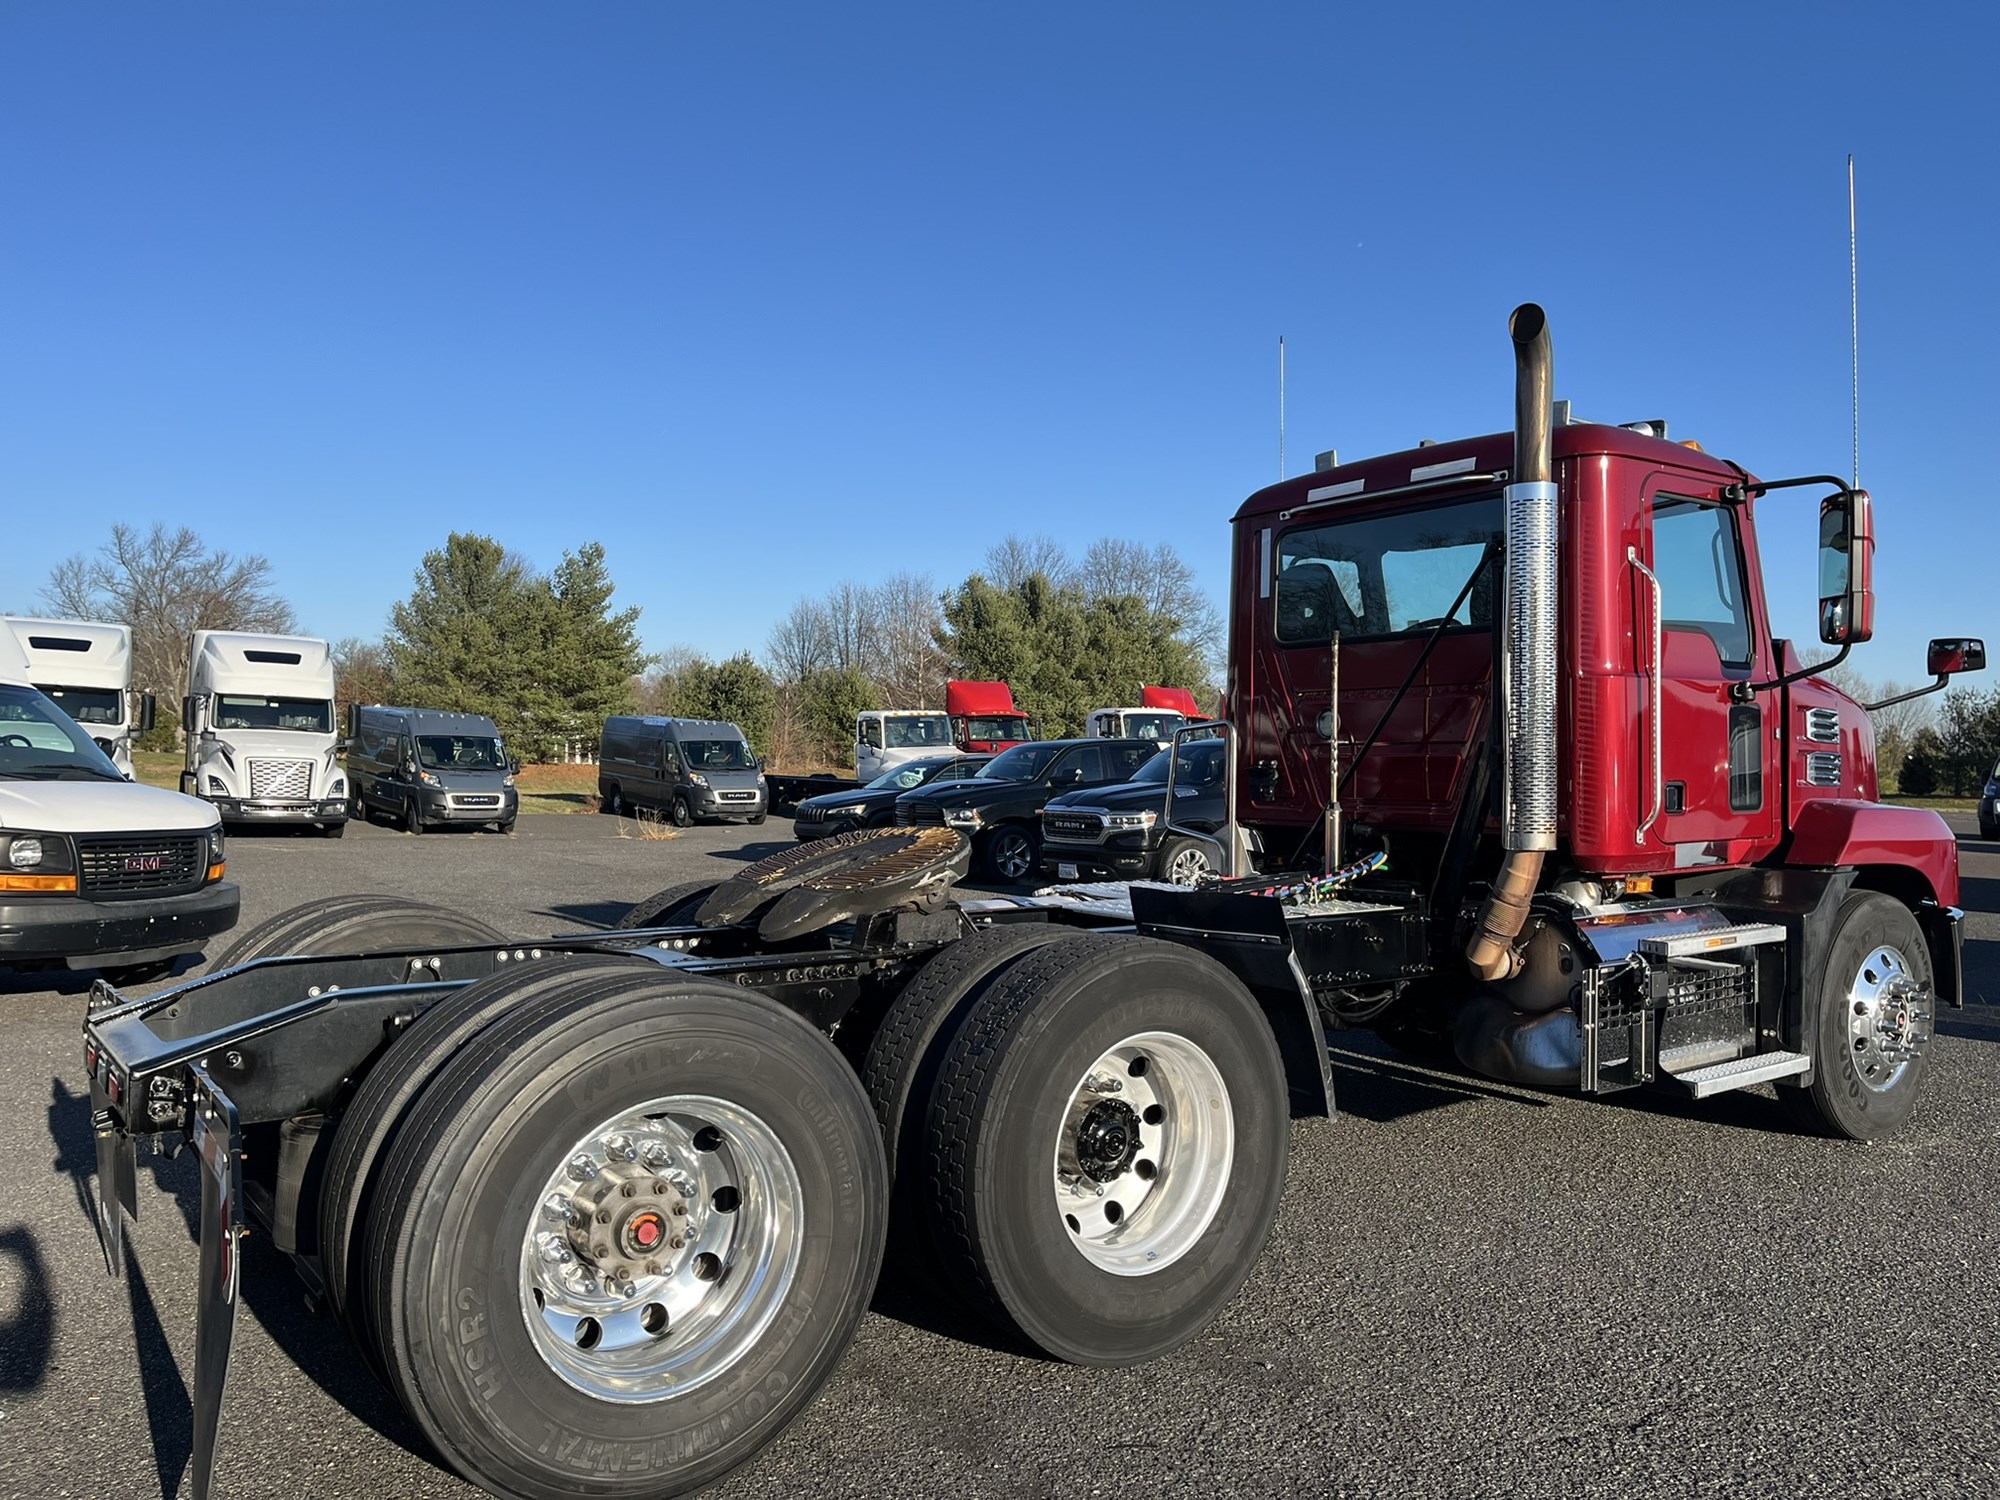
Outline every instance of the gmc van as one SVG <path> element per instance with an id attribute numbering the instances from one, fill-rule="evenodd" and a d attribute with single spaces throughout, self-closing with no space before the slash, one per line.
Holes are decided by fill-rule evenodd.
<path id="1" fill-rule="evenodd" d="M 665 814 L 677 826 L 685 827 L 698 818 L 742 820 L 761 825 L 768 813 L 768 789 L 762 766 L 737 725 L 721 721 L 654 717 L 613 716 L 606 720 L 600 743 L 599 793 L 604 812 L 630 814 L 649 808 Z"/>

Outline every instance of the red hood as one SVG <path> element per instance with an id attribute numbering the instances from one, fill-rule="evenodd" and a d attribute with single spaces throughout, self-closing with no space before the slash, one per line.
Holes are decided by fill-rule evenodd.
<path id="1" fill-rule="evenodd" d="M 1142 686 L 1142 706 L 1179 712 L 1191 720 L 1199 720 L 1203 718 L 1192 693 L 1184 688 Z"/>
<path id="2" fill-rule="evenodd" d="M 946 694 L 947 714 L 957 717 L 1007 715 L 1017 714 L 1009 686 L 1003 682 L 961 681 L 948 681 Z"/>

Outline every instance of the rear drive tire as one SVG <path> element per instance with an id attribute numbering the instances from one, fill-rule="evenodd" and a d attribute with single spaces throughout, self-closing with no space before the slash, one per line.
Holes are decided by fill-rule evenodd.
<path id="1" fill-rule="evenodd" d="M 651 927 L 688 925 L 692 922 L 694 913 L 720 882 L 702 880 L 681 883 L 664 889 L 635 905 L 614 924 L 614 931 Z"/>
<path id="2" fill-rule="evenodd" d="M 355 895 L 308 903 L 289 909 L 242 934 L 211 967 L 211 972 L 260 958 L 306 954 L 339 954 L 386 948 L 503 943 L 506 937 L 485 922 L 448 909 L 389 896 Z"/>
<path id="3" fill-rule="evenodd" d="M 687 828 L 693 821 L 692 811 L 684 794 L 676 793 L 672 800 L 670 815 L 673 825 L 678 828 Z"/>
<path id="4" fill-rule="evenodd" d="M 1894 1134 L 1906 1124 L 1915 1107 L 1926 1062 L 1925 1043 L 1908 1044 L 1912 1032 L 1927 1039 L 1935 1020 L 1936 1001 L 1930 953 L 1911 913 L 1901 903 L 1882 893 L 1862 891 L 1849 894 L 1841 906 L 1818 985 L 1818 1021 L 1813 1039 L 1814 1082 L 1802 1088 L 1778 1087 L 1778 1098 L 1794 1122 L 1816 1133 L 1854 1140 L 1880 1139 Z"/>
<path id="5" fill-rule="evenodd" d="M 385 1168 L 367 1220 L 367 1288 L 393 1388 L 430 1441 L 460 1474 L 487 1490 L 528 1500 L 679 1495 L 716 1481 L 772 1441 L 822 1386 L 851 1340 L 871 1294 L 883 1243 L 886 1182 L 872 1118 L 857 1079 L 827 1039 L 780 1005 L 732 986 L 655 972 L 606 997 L 582 985 L 573 1004 L 537 1006 L 535 1030 L 499 1022 L 448 1060 L 418 1097 L 383 1153 Z"/>
<path id="6" fill-rule="evenodd" d="M 1190 1339 L 1213 1319 L 1244 1282 L 1269 1236 L 1283 1183 L 1289 1122 L 1285 1073 L 1270 1027 L 1253 996 L 1218 963 L 1181 945 L 1124 935 L 1090 935 L 1025 956 L 985 992 L 959 1029 L 931 1097 L 928 1128 L 938 1147 L 931 1171 L 937 1249 L 943 1263 L 974 1304 L 1057 1358 L 1091 1365 L 1124 1365 L 1156 1358 Z"/>
<path id="7" fill-rule="evenodd" d="M 591 993 L 608 992 L 632 976 L 658 973 L 655 965 L 622 955 L 588 955 L 545 961 L 535 967 L 509 968 L 450 993 L 424 1013 L 385 1050 L 339 1116 L 326 1157 L 317 1230 L 323 1277 L 331 1306 L 379 1377 L 386 1369 L 363 1296 L 350 1301 L 349 1290 L 365 1274 L 357 1232 L 378 1172 L 382 1151 L 410 1105 L 440 1066 L 494 1021 L 528 1009 L 558 990 L 568 1003 L 588 984 Z"/>
<path id="8" fill-rule="evenodd" d="M 981 864 L 989 879 L 1012 885 L 1026 879 L 1036 871 L 1039 858 L 1038 840 L 1033 833 L 1017 824 L 1000 824 L 985 834 L 980 847 Z"/>

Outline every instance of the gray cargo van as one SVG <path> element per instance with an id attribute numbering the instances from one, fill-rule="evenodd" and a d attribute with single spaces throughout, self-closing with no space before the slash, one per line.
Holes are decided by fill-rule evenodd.
<path id="1" fill-rule="evenodd" d="M 354 818 L 366 822 L 372 814 L 388 815 L 413 834 L 441 824 L 492 824 L 502 833 L 512 833 L 518 812 L 517 763 L 509 760 L 494 721 L 479 715 L 416 708 L 354 705 L 350 711 L 347 761 Z"/>
<path id="2" fill-rule="evenodd" d="M 606 720 L 600 743 L 599 795 L 604 812 L 631 814 L 649 808 L 663 813 L 678 827 L 698 819 L 740 819 L 760 825 L 768 813 L 768 791 L 761 765 L 738 726 L 722 721 L 652 717 L 614 716 Z"/>

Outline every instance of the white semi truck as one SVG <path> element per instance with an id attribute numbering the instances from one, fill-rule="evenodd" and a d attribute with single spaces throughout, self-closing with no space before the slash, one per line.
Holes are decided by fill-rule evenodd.
<path id="1" fill-rule="evenodd" d="M 186 744 L 181 790 L 215 804 L 224 822 L 312 824 L 328 837 L 341 837 L 349 815 L 348 776 L 338 760 L 342 740 L 336 732 L 334 672 L 328 642 L 316 638 L 219 631 L 197 631 L 192 635 L 189 686 L 182 710 Z"/>
<path id="2" fill-rule="evenodd" d="M 856 780 L 862 786 L 891 769 L 917 759 L 948 753 L 955 749 L 948 715 L 935 710 L 867 710 L 856 716 L 855 748 Z"/>
<path id="3" fill-rule="evenodd" d="M 29 681 L 79 723 L 128 779 L 134 774 L 131 753 L 134 738 L 152 728 L 156 711 L 153 693 L 133 694 L 131 686 L 132 656 L 130 627 L 120 624 L 0 615 L 0 629 L 12 637 L 14 648 Z"/>

